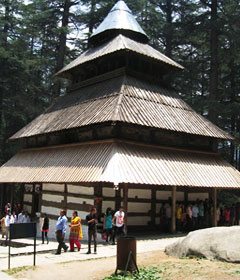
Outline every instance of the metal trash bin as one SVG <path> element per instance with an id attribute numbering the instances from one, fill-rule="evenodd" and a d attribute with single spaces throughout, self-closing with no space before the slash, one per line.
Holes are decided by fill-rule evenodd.
<path id="1" fill-rule="evenodd" d="M 139 269 L 137 267 L 136 252 L 136 238 L 134 237 L 119 237 L 117 241 L 117 263 L 116 272 L 117 270 L 128 271 L 132 272 Z M 128 262 L 128 266 L 127 264 Z"/>

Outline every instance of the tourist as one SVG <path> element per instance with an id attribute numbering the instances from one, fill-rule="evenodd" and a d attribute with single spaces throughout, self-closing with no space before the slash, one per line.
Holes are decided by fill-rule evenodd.
<path id="1" fill-rule="evenodd" d="M 186 229 L 186 213 L 184 204 L 182 204 L 182 208 L 181 223 L 181 227 L 182 231 L 185 231 Z"/>
<path id="2" fill-rule="evenodd" d="M 192 230 L 192 205 L 189 203 L 186 210 L 186 218 L 187 224 L 186 226 L 188 231 Z"/>
<path id="3" fill-rule="evenodd" d="M 12 212 L 10 223 L 12 224 L 17 223 L 18 219 L 17 218 L 17 214 L 16 216 L 15 211 L 13 211 L 13 214 Z"/>
<path id="4" fill-rule="evenodd" d="M 18 223 L 23 223 L 24 219 L 25 212 L 23 209 L 18 215 Z"/>
<path id="5" fill-rule="evenodd" d="M 115 239 L 117 235 L 124 236 L 125 236 L 124 225 L 124 221 L 125 213 L 123 212 L 123 208 L 124 207 L 120 206 L 119 211 L 117 211 L 114 215 L 112 222 L 113 222 L 114 229 L 113 238 L 113 243 L 111 244 L 115 245 Z"/>
<path id="6" fill-rule="evenodd" d="M 219 206 L 217 206 L 217 213 L 216 211 L 217 217 L 217 225 L 219 225 L 221 216 L 221 211 Z"/>
<path id="7" fill-rule="evenodd" d="M 177 231 L 181 231 L 182 230 L 181 223 L 182 214 L 183 210 L 182 208 L 182 204 L 178 204 L 180 205 L 177 205 L 176 218 L 176 227 Z"/>
<path id="8" fill-rule="evenodd" d="M 74 244 L 76 244 L 79 252 L 81 248 L 81 244 L 78 240 L 83 238 L 81 224 L 81 219 L 78 215 L 77 211 L 74 211 L 72 215 L 71 224 L 69 225 L 70 229 L 69 241 L 70 243 L 70 251 L 73 252 L 74 252 Z"/>
<path id="9" fill-rule="evenodd" d="M 227 226 L 231 225 L 230 224 L 230 209 L 227 207 L 225 207 L 224 214 L 224 224 Z"/>
<path id="10" fill-rule="evenodd" d="M 232 204 L 232 207 L 230 207 L 230 225 L 233 226 L 235 222 L 236 215 L 236 211 L 235 204 Z"/>
<path id="11" fill-rule="evenodd" d="M 90 212 L 86 217 L 86 220 L 88 224 L 88 249 L 87 254 L 91 254 L 91 241 L 93 237 L 94 245 L 94 253 L 97 254 L 97 229 L 96 208 L 92 208 Z"/>
<path id="12" fill-rule="evenodd" d="M 192 225 L 193 229 L 197 229 L 198 225 L 198 220 L 199 210 L 196 204 L 194 203 L 196 202 L 193 202 L 192 211 L 192 223 L 193 223 Z"/>
<path id="13" fill-rule="evenodd" d="M 169 233 L 171 230 L 171 226 L 172 214 L 172 210 L 171 203 L 170 201 L 168 205 L 167 203 L 166 210 L 166 224 L 167 222 L 166 227 L 166 229 Z"/>
<path id="14" fill-rule="evenodd" d="M 107 239 L 106 237 L 106 242 L 112 241 L 113 237 L 113 225 L 112 221 L 113 217 L 112 213 L 112 209 L 109 207 L 108 209 L 107 207 L 105 214 L 104 214 L 103 231 L 106 231 Z"/>
<path id="15" fill-rule="evenodd" d="M 62 254 L 61 253 L 61 249 L 63 248 L 66 253 L 68 249 L 68 246 L 65 244 L 64 239 L 66 233 L 67 223 L 66 211 L 65 210 L 61 210 L 60 213 L 60 215 L 56 224 L 56 238 L 59 245 L 58 246 L 57 250 L 55 254 L 58 255 Z"/>
<path id="16" fill-rule="evenodd" d="M 235 225 L 239 225 L 240 215 L 240 206 L 239 201 L 236 205 L 236 212 Z"/>
<path id="17" fill-rule="evenodd" d="M 198 216 L 198 220 L 199 228 L 202 228 L 204 224 L 204 207 L 203 202 L 201 199 L 198 206 L 199 213 Z"/>
<path id="18" fill-rule="evenodd" d="M 22 223 L 30 223 L 30 218 L 27 211 L 26 210 L 22 219 Z"/>
<path id="19" fill-rule="evenodd" d="M 6 228 L 5 224 L 6 214 L 2 213 L 2 217 L 0 221 L 1 223 L 1 230 L 2 238 L 4 238 L 6 232 Z"/>
<path id="20" fill-rule="evenodd" d="M 210 204 L 208 199 L 206 198 L 204 202 L 204 222 L 206 227 L 209 227 L 210 223 L 210 219 L 211 209 Z"/>
<path id="21" fill-rule="evenodd" d="M 161 231 L 165 231 L 166 227 L 166 212 L 165 203 L 162 203 L 159 214 L 160 216 L 160 229 Z"/>
<path id="22" fill-rule="evenodd" d="M 6 214 L 10 212 L 11 212 L 11 203 L 10 202 L 6 204 L 5 207 L 5 212 Z"/>
<path id="23" fill-rule="evenodd" d="M 44 212 L 41 226 L 42 238 L 42 244 L 44 244 L 45 240 L 46 237 L 47 245 L 49 242 L 48 236 L 49 228 L 49 219 L 46 213 L 45 214 Z M 45 235 L 45 238 L 44 237 Z"/>
<path id="24" fill-rule="evenodd" d="M 5 220 L 5 229 L 6 227 L 5 235 L 6 239 L 5 244 L 7 247 L 7 242 L 9 235 L 10 226 L 11 220 L 11 213 L 8 209 L 7 212 Z"/>

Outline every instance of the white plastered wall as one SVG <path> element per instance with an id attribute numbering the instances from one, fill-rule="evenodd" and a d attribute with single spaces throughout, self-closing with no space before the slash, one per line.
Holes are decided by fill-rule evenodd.
<path id="1" fill-rule="evenodd" d="M 68 191 L 69 193 L 94 195 L 94 187 L 89 187 L 73 185 L 68 185 Z M 42 199 L 46 201 L 62 203 L 64 199 L 64 195 L 55 194 L 44 194 L 43 192 Z M 75 197 L 71 196 L 73 197 L 67 196 L 67 203 L 90 204 L 94 205 L 94 200 L 90 199 Z M 49 191 L 64 192 L 64 184 L 43 184 L 43 191 Z M 41 213 L 45 213 L 51 215 L 59 216 L 61 210 L 62 209 L 50 206 L 45 206 L 41 205 Z M 49 238 L 55 238 L 56 222 L 58 221 L 50 219 L 49 230 L 50 228 Z M 83 236 L 83 240 L 87 240 L 87 234 L 88 226 L 82 225 Z M 82 211 L 78 211 L 78 214 L 81 219 L 85 220 L 86 216 L 89 212 Z M 38 237 L 41 237 L 41 231 L 40 229 L 42 220 L 41 218 L 37 226 Z M 65 239 L 67 242 L 69 238 L 69 227 L 68 226 L 66 234 Z M 72 210 L 67 211 L 67 217 L 71 219 Z M 30 207 L 27 204 L 26 207 Z M 100 235 L 97 237 L 100 238 Z"/>
<path id="2" fill-rule="evenodd" d="M 94 193 L 94 187 L 91 187 L 87 186 L 89 187 L 84 186 L 72 185 L 68 184 L 67 186 L 68 190 L 69 193 L 82 194 L 89 195 L 93 195 Z"/>
<path id="3" fill-rule="evenodd" d="M 32 203 L 32 194 L 24 194 L 24 202 L 28 202 Z"/>
<path id="4" fill-rule="evenodd" d="M 115 192 L 114 188 L 103 188 L 103 196 L 106 197 L 115 197 L 115 196 L 116 190 Z"/>
<path id="5" fill-rule="evenodd" d="M 42 206 L 41 212 L 44 213 L 46 213 L 50 215 L 54 215 L 59 216 L 61 208 L 58 208 L 46 206 Z M 55 238 L 55 236 L 56 224 L 57 220 L 50 219 L 49 226 L 49 231 L 50 229 L 49 235 L 48 233 L 49 238 Z M 83 236 L 83 240 L 87 240 L 87 230 L 88 230 L 87 226 L 83 225 L 82 226 Z M 86 216 L 88 213 L 89 212 L 82 211 L 78 211 L 78 215 L 81 219 L 85 220 Z M 41 217 L 40 222 L 38 225 L 38 237 L 41 237 L 41 233 L 40 228 L 42 220 L 42 218 Z M 67 225 L 67 230 L 65 238 L 66 242 L 69 238 L 69 228 Z M 67 213 L 67 217 L 70 218 L 71 218 L 72 212 L 70 209 Z"/>
<path id="6" fill-rule="evenodd" d="M 52 184 L 44 183 L 42 186 L 42 190 L 45 191 L 43 190 L 47 191 L 51 191 L 64 192 L 64 184 Z"/>

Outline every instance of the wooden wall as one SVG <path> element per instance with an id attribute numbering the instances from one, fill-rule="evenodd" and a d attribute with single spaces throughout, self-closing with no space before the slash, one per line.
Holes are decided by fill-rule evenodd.
<path id="1" fill-rule="evenodd" d="M 34 207 L 34 192 L 37 192 L 39 197 L 39 211 L 42 217 L 43 213 L 47 213 L 50 219 L 50 237 L 55 237 L 55 226 L 61 209 L 67 209 L 67 216 L 70 220 L 73 211 L 76 210 L 83 221 L 83 232 L 86 239 L 87 237 L 87 228 L 84 224 L 85 218 L 89 212 L 91 207 L 95 206 L 97 209 L 99 217 L 105 213 L 107 207 L 111 207 L 114 211 L 118 210 L 119 206 L 123 204 L 123 188 L 121 187 L 117 190 L 114 189 L 112 185 L 103 185 L 87 186 L 68 184 L 45 184 L 44 182 L 38 190 L 34 184 L 25 184 L 24 201 L 24 209 L 31 213 L 36 208 L 36 204 Z M 131 227 L 138 227 L 142 226 L 151 229 L 157 228 L 160 223 L 160 219 L 159 214 L 162 203 L 170 203 L 172 194 L 171 187 L 165 187 L 137 186 L 128 186 L 128 203 L 127 201 L 128 215 L 127 224 Z M 198 199 L 202 199 L 209 198 L 209 190 L 188 189 L 187 193 L 183 190 L 177 190 L 176 197 L 177 202 L 196 201 Z M 40 229 L 41 219 L 40 217 L 38 231 L 40 236 Z M 102 217 L 99 221 L 103 221 Z"/>

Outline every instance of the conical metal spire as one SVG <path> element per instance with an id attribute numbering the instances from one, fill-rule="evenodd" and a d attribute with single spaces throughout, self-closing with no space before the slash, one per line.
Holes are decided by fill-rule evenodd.
<path id="1" fill-rule="evenodd" d="M 90 42 L 104 41 L 119 34 L 125 35 L 133 39 L 146 43 L 149 40 L 146 34 L 134 17 L 131 11 L 123 0 L 121 0 L 116 3 L 107 16 L 103 21 L 93 33 L 90 38 Z"/>

